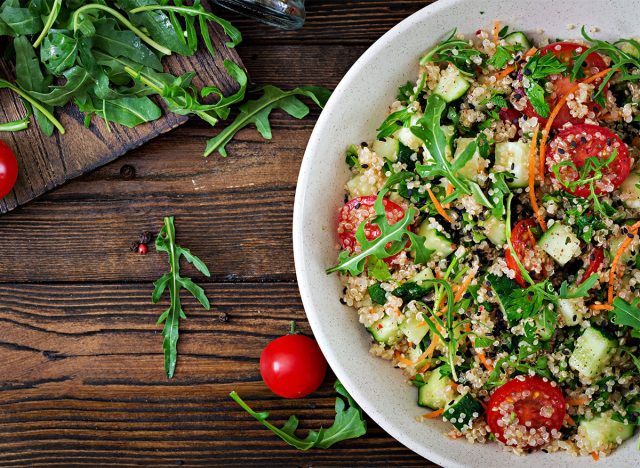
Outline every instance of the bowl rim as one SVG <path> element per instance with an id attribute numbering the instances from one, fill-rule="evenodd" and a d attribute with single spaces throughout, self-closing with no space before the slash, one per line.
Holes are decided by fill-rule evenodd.
<path id="1" fill-rule="evenodd" d="M 324 108 L 312 132 L 302 160 L 296 187 L 294 204 L 292 236 L 293 240 L 294 261 L 298 286 L 305 311 L 311 300 L 307 281 L 302 280 L 304 268 L 302 268 L 306 261 L 306 253 L 303 248 L 303 230 L 302 221 L 304 200 L 306 195 L 303 189 L 312 175 L 310 169 L 311 163 L 311 155 L 317 151 L 317 147 L 321 142 L 319 136 L 324 133 L 329 124 L 329 116 L 340 107 L 340 97 L 348 88 L 350 83 L 361 67 L 386 46 L 386 42 L 415 23 L 421 21 L 424 15 L 447 9 L 455 4 L 467 0 L 440 0 L 422 8 L 401 21 L 375 41 L 356 61 L 340 81 Z M 450 458 L 442 456 L 421 444 L 414 443 L 411 439 L 407 440 L 395 426 L 387 421 L 384 417 L 362 393 L 342 366 L 341 359 L 324 339 L 319 322 L 314 314 L 306 314 L 315 337 L 333 372 L 362 409 L 370 417 L 386 432 L 403 445 L 419 455 L 442 466 L 457 467 L 465 466 Z"/>

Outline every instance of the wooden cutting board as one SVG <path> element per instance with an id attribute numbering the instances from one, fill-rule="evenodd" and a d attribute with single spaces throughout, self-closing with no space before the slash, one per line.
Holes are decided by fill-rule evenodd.
<path id="1" fill-rule="evenodd" d="M 7 142 L 16 154 L 19 165 L 19 176 L 13 191 L 0 201 L 0 213 L 5 213 L 70 180 L 112 161 L 132 149 L 184 123 L 189 118 L 173 114 L 166 114 L 158 120 L 132 129 L 113 124 L 109 132 L 101 118 L 94 118 L 90 128 L 84 128 L 84 116 L 70 103 L 64 109 L 56 111 L 56 115 L 67 131 L 63 136 L 57 133 L 47 138 L 33 122 L 27 130 L 14 134 L 0 132 L 0 138 Z M 223 66 L 223 59 L 230 59 L 243 66 L 235 50 L 226 48 L 224 44 L 228 40 L 219 27 L 213 27 L 212 41 L 218 52 L 214 58 L 204 48 L 192 57 L 171 56 L 164 59 L 165 71 L 178 75 L 192 70 L 198 74 L 193 83 L 199 86 L 206 85 L 216 85 L 226 94 L 233 93 L 238 86 L 226 73 Z M 4 122 L 18 119 L 25 115 L 21 101 L 6 90 L 0 90 L 0 121 Z M 0 76 L 9 78 L 13 81 L 13 71 L 10 65 L 0 60 Z"/>

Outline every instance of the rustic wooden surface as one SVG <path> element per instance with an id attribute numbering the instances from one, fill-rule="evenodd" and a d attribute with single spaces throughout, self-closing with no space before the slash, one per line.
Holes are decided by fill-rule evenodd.
<path id="1" fill-rule="evenodd" d="M 283 423 L 291 413 L 300 416 L 303 429 L 330 424 L 334 414 L 333 375 L 329 375 L 319 391 L 302 400 L 282 400 L 269 392 L 260 379 L 258 361 L 263 346 L 286 331 L 291 319 L 305 332 L 309 330 L 296 286 L 290 234 L 295 184 L 300 161 L 318 111 L 302 122 L 278 114 L 274 117 L 274 141 L 265 143 L 253 129 L 245 129 L 229 147 L 229 158 L 201 158 L 204 141 L 214 132 L 195 119 L 112 163 L 74 181 L 0 218 L 0 466 L 231 466 L 243 465 L 282 466 L 430 466 L 370 421 L 368 435 L 324 451 L 299 452 L 283 443 L 233 404 L 226 395 L 234 388 L 256 409 L 270 411 L 275 422 Z M 247 39 L 238 50 L 254 81 L 290 87 L 306 83 L 334 87 L 350 66 L 373 41 L 396 23 L 428 3 L 421 1 L 307 1 L 309 13 L 306 28 L 298 32 L 280 32 L 231 15 Z M 204 311 L 184 295 L 188 319 L 182 322 L 179 360 L 175 378 L 167 382 L 163 370 L 161 329 L 154 324 L 165 304 L 150 304 L 151 282 L 166 270 L 166 257 L 151 252 L 144 257 L 129 253 L 128 246 L 143 230 L 159 230 L 163 215 L 175 215 L 178 240 L 206 261 L 212 272 L 211 280 L 202 279 L 190 268 L 184 268 L 204 286 L 214 306 L 211 312 Z M 136 178 L 126 181 L 119 173 L 124 164 L 135 168 Z M 219 314 L 227 314 L 229 322 L 218 321 Z"/>
<path id="2" fill-rule="evenodd" d="M 67 132 L 62 136 L 56 131 L 52 137 L 46 137 L 34 122 L 26 131 L 15 134 L 0 134 L 16 153 L 19 165 L 19 177 L 13 192 L 0 201 L 0 214 L 13 209 L 68 181 L 97 168 L 152 139 L 177 127 L 187 121 L 187 117 L 174 114 L 167 114 L 155 121 L 131 129 L 120 125 L 111 125 L 109 130 L 101 118 L 94 118 L 90 128 L 84 129 L 84 116 L 71 103 L 62 110 L 54 112 Z M 178 75 L 191 71 L 197 71 L 196 85 L 216 85 L 227 94 L 238 88 L 233 79 L 226 74 L 223 65 L 224 59 L 230 59 L 243 66 L 236 50 L 223 47 L 228 40 L 219 27 L 210 26 L 214 32 L 211 41 L 219 52 L 214 58 L 205 50 L 201 50 L 192 57 L 169 57 L 164 62 L 167 70 Z M 0 121 L 5 122 L 15 120 L 25 115 L 24 108 L 19 98 L 7 90 L 0 92 Z M 0 60 L 0 75 L 13 81 L 14 73 L 9 64 Z"/>

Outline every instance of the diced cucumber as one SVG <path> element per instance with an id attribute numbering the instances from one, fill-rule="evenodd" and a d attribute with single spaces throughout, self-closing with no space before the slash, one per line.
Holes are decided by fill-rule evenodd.
<path id="1" fill-rule="evenodd" d="M 351 198 L 362 196 L 375 195 L 377 194 L 378 190 L 376 185 L 370 183 L 368 178 L 363 174 L 357 174 L 348 181 L 346 185 L 347 190 Z"/>
<path id="2" fill-rule="evenodd" d="M 425 241 L 424 244 L 426 248 L 433 250 L 442 257 L 445 257 L 455 251 L 455 245 L 443 233 L 429 226 L 429 221 L 425 220 L 420 225 L 417 232 L 418 235 L 425 237 Z"/>
<path id="3" fill-rule="evenodd" d="M 406 318 L 399 326 L 399 328 L 406 337 L 409 342 L 416 344 L 420 343 L 429 330 L 429 328 L 425 321 L 421 318 L 417 318 L 413 312 L 410 317 Z"/>
<path id="4" fill-rule="evenodd" d="M 487 161 L 481 157 L 479 151 L 476 150 L 471 158 L 461 169 L 457 171 L 457 174 L 474 181 L 478 180 L 479 176 L 483 174 L 484 170 L 487 166 Z M 475 141 L 475 138 L 458 138 L 456 141 L 456 149 L 454 155 L 454 161 L 462 153 L 471 142 Z"/>
<path id="5" fill-rule="evenodd" d="M 446 406 L 442 417 L 453 424 L 459 431 L 464 432 L 472 427 L 473 421 L 482 415 L 484 411 L 481 404 L 469 394 L 465 394 L 457 399 L 451 404 Z"/>
<path id="6" fill-rule="evenodd" d="M 636 58 L 640 58 L 640 51 L 637 47 L 630 43 L 626 42 L 622 42 L 617 45 L 618 48 L 629 55 Z M 634 38 L 635 41 L 640 42 L 640 38 Z"/>
<path id="7" fill-rule="evenodd" d="M 522 50 L 528 50 L 531 48 L 531 44 L 529 40 L 525 34 L 521 32 L 513 32 L 506 35 L 503 39 L 507 45 L 520 45 L 522 48 Z"/>
<path id="8" fill-rule="evenodd" d="M 425 384 L 419 388 L 418 401 L 419 406 L 427 407 L 435 410 L 444 408 L 446 404 L 454 400 L 457 394 L 454 383 L 449 377 L 442 377 L 438 368 L 431 372 Z"/>
<path id="9" fill-rule="evenodd" d="M 620 186 L 620 198 L 625 206 L 632 209 L 640 209 L 640 188 L 638 188 L 638 184 L 640 184 L 640 173 L 632 172 Z"/>
<path id="10" fill-rule="evenodd" d="M 539 314 L 535 319 L 536 333 L 538 337 L 541 341 L 549 341 L 553 337 L 555 330 L 555 326 L 547 321 L 546 323 L 543 317 L 544 314 Z"/>
<path id="11" fill-rule="evenodd" d="M 384 317 L 374 323 L 368 329 L 376 341 L 383 344 L 392 345 L 398 342 L 401 337 L 401 333 L 396 322 L 392 317 L 385 315 Z"/>
<path id="12" fill-rule="evenodd" d="M 409 352 L 405 354 L 407 359 L 408 359 L 415 363 L 415 367 L 420 368 L 421 366 L 421 362 L 416 362 L 420 357 L 423 353 L 422 349 L 417 345 L 415 347 L 411 348 Z"/>
<path id="13" fill-rule="evenodd" d="M 486 235 L 486 236 L 495 246 L 499 247 L 503 246 L 506 242 L 506 237 L 505 230 L 506 226 L 504 220 L 495 218 L 494 216 L 489 216 L 483 221 L 479 224 L 484 228 L 482 232 Z"/>
<path id="14" fill-rule="evenodd" d="M 540 238 L 538 242 L 539 246 L 559 264 L 564 265 L 572 259 L 580 254 L 580 241 L 570 228 L 564 225 L 559 222 L 555 222 Z"/>
<path id="15" fill-rule="evenodd" d="M 610 242 L 609 254 L 611 259 L 613 259 L 620 248 L 620 246 L 625 239 L 626 239 L 626 235 L 623 234 L 612 238 Z M 638 242 L 634 239 L 629 247 L 622 254 L 620 260 L 621 263 L 625 263 L 633 259 L 636 254 L 637 246 Z"/>
<path id="16" fill-rule="evenodd" d="M 500 142 L 495 145 L 495 161 L 496 165 L 501 167 L 512 174 L 513 179 L 506 184 L 511 188 L 522 188 L 528 186 L 529 159 L 530 143 L 518 142 Z"/>
<path id="17" fill-rule="evenodd" d="M 443 71 L 439 80 L 433 92 L 443 98 L 447 102 L 451 102 L 463 96 L 470 87 L 470 82 L 462 76 L 459 70 L 450 63 L 447 68 Z"/>
<path id="18" fill-rule="evenodd" d="M 584 298 L 580 297 L 581 298 L 569 299 L 558 299 L 556 311 L 562 318 L 565 324 L 572 327 L 582 321 L 583 313 L 586 307 L 585 308 Z"/>
<path id="19" fill-rule="evenodd" d="M 401 128 L 394 132 L 393 136 L 406 146 L 415 151 L 417 151 L 423 144 L 421 140 L 411 132 L 410 127 L 416 125 L 418 121 L 422 116 L 422 114 L 414 114 L 411 118 L 409 127 L 404 127 Z"/>
<path id="20" fill-rule="evenodd" d="M 573 352 L 569 358 L 569 365 L 582 376 L 590 379 L 600 374 L 610 360 L 616 346 L 616 342 L 606 337 L 598 328 L 591 327 L 584 330 L 583 334 L 576 340 L 576 344 Z"/>
<path id="21" fill-rule="evenodd" d="M 375 153 L 379 156 L 389 161 L 394 162 L 398 159 L 399 142 L 396 138 L 388 137 L 384 140 L 377 140 L 373 143 L 372 148 Z"/>
<path id="22" fill-rule="evenodd" d="M 601 414 L 590 420 L 582 420 L 579 425 L 578 430 L 578 436 L 583 442 L 583 448 L 590 452 L 597 451 L 604 448 L 608 445 L 617 443 L 625 440 L 633 436 L 635 427 L 631 424 L 625 424 L 615 420 L 610 417 Z"/>
<path id="23" fill-rule="evenodd" d="M 422 282 L 434 279 L 434 275 L 431 269 L 430 268 L 426 268 L 421 271 L 412 277 L 411 276 L 410 281 L 416 283 L 421 286 L 422 286 Z"/>

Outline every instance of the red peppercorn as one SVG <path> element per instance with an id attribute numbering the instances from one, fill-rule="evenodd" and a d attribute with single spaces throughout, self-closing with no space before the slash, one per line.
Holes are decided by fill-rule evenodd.
<path id="1" fill-rule="evenodd" d="M 141 255 L 146 255 L 148 251 L 147 245 L 141 243 L 138 247 L 138 253 Z"/>

